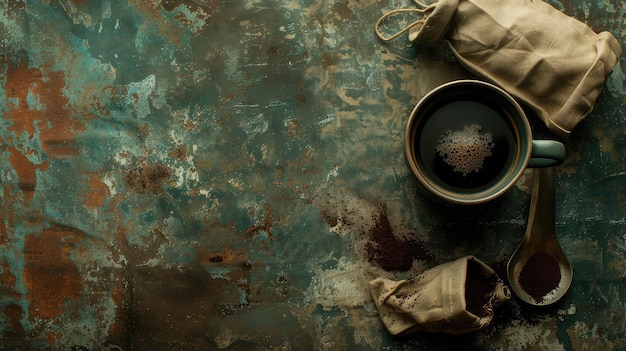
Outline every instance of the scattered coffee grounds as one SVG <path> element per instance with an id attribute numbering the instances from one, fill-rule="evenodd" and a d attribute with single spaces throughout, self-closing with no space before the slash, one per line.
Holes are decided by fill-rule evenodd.
<path id="1" fill-rule="evenodd" d="M 486 317 L 491 313 L 493 313 L 493 309 L 489 308 L 488 304 L 498 278 L 494 275 L 487 277 L 484 271 L 480 265 L 473 261 L 468 261 L 467 273 L 465 287 L 466 310 L 479 317 Z"/>
<path id="2" fill-rule="evenodd" d="M 395 270 L 405 271 L 411 268 L 414 259 L 419 258 L 426 258 L 431 256 L 423 248 L 418 241 L 412 240 L 400 240 L 394 236 L 393 230 L 387 215 L 387 209 L 385 205 L 379 205 L 379 209 L 378 213 L 374 214 L 374 224 L 368 232 L 370 241 L 366 244 L 366 249 L 369 261 L 378 263 L 384 269 L 388 271 Z"/>
<path id="3" fill-rule="evenodd" d="M 522 288 L 526 292 L 537 301 L 541 301 L 544 296 L 558 287 L 561 277 L 560 267 L 557 261 L 549 254 L 542 252 L 532 255 L 527 261 L 520 273 L 519 278 L 519 282 Z"/>

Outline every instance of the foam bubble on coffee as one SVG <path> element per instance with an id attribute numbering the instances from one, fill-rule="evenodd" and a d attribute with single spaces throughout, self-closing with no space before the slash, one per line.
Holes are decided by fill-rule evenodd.
<path id="1" fill-rule="evenodd" d="M 492 150 L 494 147 L 493 138 L 491 133 L 480 133 L 482 126 L 475 124 L 464 126 L 462 131 L 446 131 L 441 137 L 436 148 L 439 156 L 441 156 L 446 164 L 452 167 L 455 172 L 461 172 L 465 176 L 470 173 L 474 172 L 478 172 L 483 168 L 484 162 L 487 157 L 492 155 Z"/>

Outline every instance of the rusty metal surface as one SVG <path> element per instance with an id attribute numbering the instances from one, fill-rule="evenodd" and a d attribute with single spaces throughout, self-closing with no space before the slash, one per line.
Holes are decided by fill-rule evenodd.
<path id="1" fill-rule="evenodd" d="M 505 277 L 505 264 L 523 235 L 529 200 L 529 176 L 496 203 L 461 211 L 434 204 L 419 195 L 402 155 L 404 124 L 412 106 L 430 89 L 451 79 L 471 77 L 445 48 L 418 47 L 401 41 L 384 44 L 375 39 L 372 26 L 382 13 L 408 5 L 408 1 L 176 0 L 87 1 L 83 0 L 11 0 L 0 3 L 0 183 L 0 348 L 4 350 L 348 350 L 446 349 L 456 345 L 487 350 L 552 349 L 626 350 L 626 148 L 626 84 L 619 68 L 609 79 L 595 109 L 567 141 L 568 159 L 558 170 L 557 231 L 576 272 L 570 293 L 552 310 L 533 310 L 512 299 L 497 311 L 492 325 L 480 333 L 455 337 L 419 333 L 398 339 L 388 335 L 369 296 L 368 281 L 378 275 L 400 279 L 467 254 L 476 255 Z M 624 46 L 626 13 L 624 1 L 551 1 L 552 5 L 598 30 L 612 32 Z"/>

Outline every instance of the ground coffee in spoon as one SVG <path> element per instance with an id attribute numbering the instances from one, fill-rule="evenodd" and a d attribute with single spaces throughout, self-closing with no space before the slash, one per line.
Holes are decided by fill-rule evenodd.
<path id="1" fill-rule="evenodd" d="M 519 283 L 524 291 L 539 302 L 549 293 L 558 287 L 561 277 L 560 267 L 557 261 L 550 255 L 544 252 L 532 254 L 527 261 L 521 271 L 519 277 Z"/>

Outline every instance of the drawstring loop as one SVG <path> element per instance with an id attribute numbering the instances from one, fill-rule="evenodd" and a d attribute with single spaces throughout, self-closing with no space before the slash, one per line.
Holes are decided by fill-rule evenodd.
<path id="1" fill-rule="evenodd" d="M 417 13 L 424 14 L 432 10 L 436 5 L 436 4 L 427 5 L 418 0 L 414 0 L 415 4 L 420 8 L 408 9 L 399 9 L 393 10 L 385 14 L 379 18 L 375 25 L 375 30 L 376 34 L 381 40 L 385 41 L 389 41 L 394 39 L 402 34 L 407 31 L 417 26 L 424 24 L 425 20 L 423 19 L 419 19 L 409 24 L 397 32 L 389 36 L 385 36 L 380 29 L 380 28 L 384 21 L 391 17 L 400 13 Z"/>

